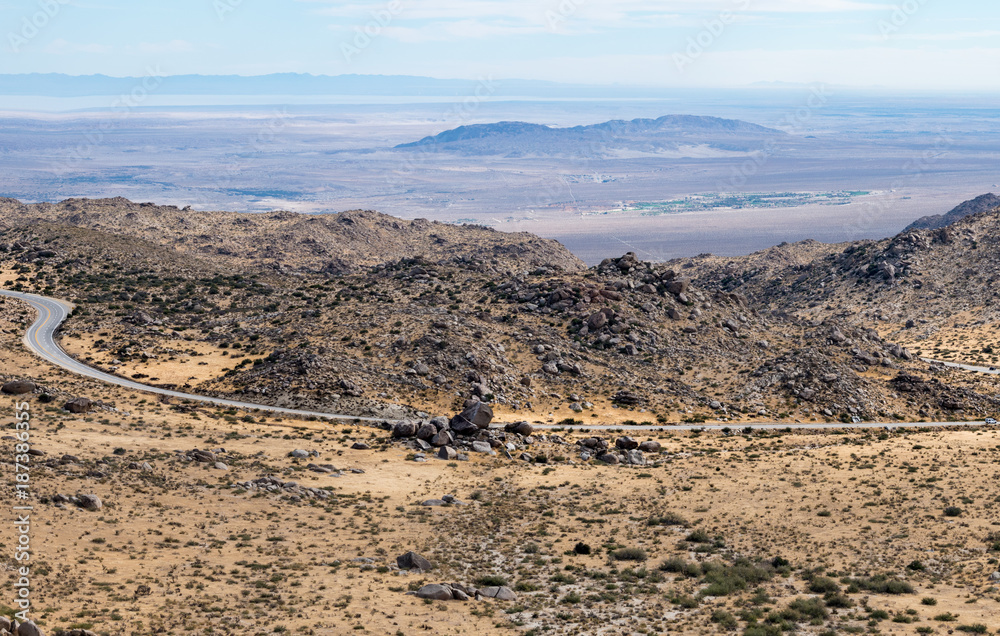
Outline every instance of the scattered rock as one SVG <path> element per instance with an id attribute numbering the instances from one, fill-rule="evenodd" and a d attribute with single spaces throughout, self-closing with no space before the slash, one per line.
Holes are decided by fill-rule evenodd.
<path id="1" fill-rule="evenodd" d="M 75 398 L 65 403 L 63 408 L 67 411 L 77 414 L 84 414 L 90 411 L 93 403 L 89 398 L 79 397 L 80 398 Z"/>
<path id="2" fill-rule="evenodd" d="M 21 395 L 35 392 L 37 387 L 33 382 L 26 380 L 15 380 L 3 384 L 0 389 L 3 393 L 11 395 Z"/>
<path id="3" fill-rule="evenodd" d="M 432 564 L 426 559 L 413 551 L 411 551 L 397 557 L 396 562 L 398 567 L 402 570 L 413 570 L 428 571 L 433 568 Z"/>

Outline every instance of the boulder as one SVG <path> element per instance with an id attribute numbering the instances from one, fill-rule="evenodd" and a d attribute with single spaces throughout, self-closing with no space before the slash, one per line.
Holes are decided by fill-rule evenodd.
<path id="1" fill-rule="evenodd" d="M 597 312 L 589 317 L 587 321 L 587 327 L 592 332 L 600 329 L 608 323 L 608 317 L 602 312 Z"/>
<path id="2" fill-rule="evenodd" d="M 674 280 L 667 284 L 666 290 L 670 293 L 676 296 L 687 292 L 691 282 L 690 279 L 684 278 L 680 278 Z"/>
<path id="3" fill-rule="evenodd" d="M 414 552 L 411 551 L 397 557 L 396 562 L 398 567 L 402 570 L 415 570 L 427 571 L 433 568 L 432 564 L 425 558 Z"/>
<path id="4" fill-rule="evenodd" d="M 67 411 L 77 414 L 84 414 L 89 412 L 92 406 L 92 402 L 89 398 L 79 397 L 80 398 L 75 398 L 65 403 L 63 408 Z"/>
<path id="5" fill-rule="evenodd" d="M 310 455 L 308 451 L 300 449 L 295 449 L 289 453 L 289 457 L 296 458 L 308 458 Z M 201 460 L 202 461 L 209 461 L 209 459 Z"/>
<path id="6" fill-rule="evenodd" d="M 611 465 L 616 465 L 620 463 L 619 457 L 612 453 L 604 453 L 597 457 L 598 461 Z"/>
<path id="7" fill-rule="evenodd" d="M 407 438 L 414 437 L 418 431 L 418 427 L 415 422 L 408 420 L 404 420 L 399 422 L 398 422 L 393 426 L 392 435 L 395 438 Z"/>
<path id="8" fill-rule="evenodd" d="M 428 441 L 434 447 L 439 447 L 452 445 L 454 442 L 454 438 L 449 430 L 441 430 Z"/>
<path id="9" fill-rule="evenodd" d="M 430 584 L 422 587 L 414 594 L 419 598 L 437 600 L 454 600 L 453 590 L 450 586 L 439 584 Z"/>
<path id="10" fill-rule="evenodd" d="M 526 421 L 521 421 L 519 422 L 510 423 L 505 426 L 505 432 L 515 433 L 524 436 L 528 436 L 532 435 L 534 430 L 532 425 Z"/>
<path id="11" fill-rule="evenodd" d="M 492 598 L 504 601 L 517 601 L 517 596 L 515 592 L 506 586 L 490 586 L 478 590 L 480 596 L 487 598 Z"/>
<path id="12" fill-rule="evenodd" d="M 643 466 L 646 465 L 646 460 L 644 455 L 641 451 L 637 450 L 628 450 L 625 454 L 626 462 L 631 465 Z"/>
<path id="13" fill-rule="evenodd" d="M 438 452 L 437 456 L 439 459 L 450 460 L 454 460 L 457 456 L 457 450 L 450 446 L 442 446 Z"/>
<path id="14" fill-rule="evenodd" d="M 29 620 L 19 625 L 13 634 L 16 636 L 44 636 L 44 632 L 32 621 Z"/>
<path id="15" fill-rule="evenodd" d="M 465 424 L 471 424 L 480 429 L 487 429 L 493 418 L 493 412 L 487 403 L 477 401 L 462 412 L 454 417 L 451 422 L 451 427 L 456 430 Z"/>
<path id="16" fill-rule="evenodd" d="M 472 448 L 475 452 L 484 453 L 489 453 L 493 450 L 491 446 L 488 442 L 480 441 L 476 441 L 472 443 Z"/>
<path id="17" fill-rule="evenodd" d="M 657 453 L 661 452 L 661 445 L 659 442 L 650 440 L 651 441 L 645 441 L 639 444 L 638 450 L 645 452 L 652 453 Z"/>
<path id="18" fill-rule="evenodd" d="M 370 446 L 366 443 L 362 442 L 355 442 L 351 447 L 351 449 L 356 450 L 369 450 Z"/>
<path id="19" fill-rule="evenodd" d="M 429 423 L 425 423 L 420 426 L 416 432 L 416 438 L 426 441 L 431 441 L 438 432 L 436 427 Z"/>
<path id="20" fill-rule="evenodd" d="M 77 505 L 82 508 L 89 511 L 98 511 L 102 509 L 103 505 L 101 500 L 98 496 L 91 494 L 85 494 L 77 496 Z"/>
<path id="21" fill-rule="evenodd" d="M 625 436 L 617 439 L 616 442 L 616 447 L 623 450 L 630 450 L 638 448 L 639 443 L 631 437 Z"/>
<path id="22" fill-rule="evenodd" d="M 33 382 L 26 380 L 15 380 L 3 384 L 0 389 L 4 394 L 13 395 L 19 395 L 31 393 L 36 390 L 36 386 Z"/>

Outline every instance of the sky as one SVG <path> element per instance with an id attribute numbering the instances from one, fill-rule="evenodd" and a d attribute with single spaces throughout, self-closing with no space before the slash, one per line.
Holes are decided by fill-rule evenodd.
<path id="1" fill-rule="evenodd" d="M 898 0 L 892 3 L 857 0 L 401 0 L 338 2 L 321 0 L 0 0 L 0 73 L 60 72 L 76 75 L 99 73 L 116 76 L 144 76 L 152 69 L 163 75 L 196 73 L 254 75 L 276 73 L 416 75 L 454 79 L 519 78 L 590 84 L 620 84 L 663 87 L 734 87 L 763 82 L 809 83 L 922 90 L 1000 90 L 1000 4 L 995 0 Z"/>

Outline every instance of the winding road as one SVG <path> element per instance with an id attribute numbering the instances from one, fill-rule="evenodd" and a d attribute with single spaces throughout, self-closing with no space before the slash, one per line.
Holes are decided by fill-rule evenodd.
<path id="1" fill-rule="evenodd" d="M 87 366 L 68 355 L 56 341 L 56 333 L 73 309 L 73 305 L 67 302 L 38 295 L 0 289 L 0 295 L 27 302 L 38 313 L 37 319 L 27 330 L 23 340 L 28 349 L 45 360 L 71 373 L 130 389 L 181 399 L 241 409 L 264 411 L 299 417 L 311 417 L 335 420 L 351 420 L 383 423 L 387 419 L 293 409 L 180 392 L 140 383 Z M 766 430 L 788 429 L 799 430 L 821 430 L 910 427 L 946 427 L 983 425 L 982 421 L 948 422 L 893 423 L 865 422 L 848 424 L 840 423 L 745 423 L 690 425 L 583 425 L 571 428 L 591 430 L 715 430 L 752 428 Z M 970 370 L 994 373 L 986 369 L 951 363 L 944 364 Z M 566 429 L 564 425 L 535 425 L 543 429 Z"/>
<path id="2" fill-rule="evenodd" d="M 221 406 L 266 411 L 300 417 L 310 417 L 378 422 L 385 421 L 385 418 L 363 417 L 293 409 L 180 392 L 148 385 L 107 373 L 86 365 L 69 356 L 56 341 L 55 335 L 74 307 L 70 303 L 37 295 L 5 290 L 0 290 L 0 295 L 24 301 L 37 311 L 38 318 L 27 330 L 23 339 L 26 346 L 34 353 L 47 361 L 72 373 L 111 384 L 135 390 L 187 400 L 203 402 Z"/>

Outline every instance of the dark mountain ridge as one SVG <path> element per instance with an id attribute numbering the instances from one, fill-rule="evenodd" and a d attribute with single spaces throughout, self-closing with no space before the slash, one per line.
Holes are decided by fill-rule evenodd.
<path id="1" fill-rule="evenodd" d="M 761 139 L 781 137 L 787 133 L 744 121 L 694 115 L 667 115 L 654 119 L 614 120 L 596 124 L 562 128 L 534 123 L 511 121 L 463 126 L 395 147 L 400 150 L 418 150 L 476 155 L 498 154 L 511 156 L 530 155 L 553 155 L 577 153 L 584 149 L 590 154 L 601 155 L 624 151 L 652 153 L 675 151 L 685 147 L 706 146 L 719 150 L 740 152 L 759 147 Z"/>

